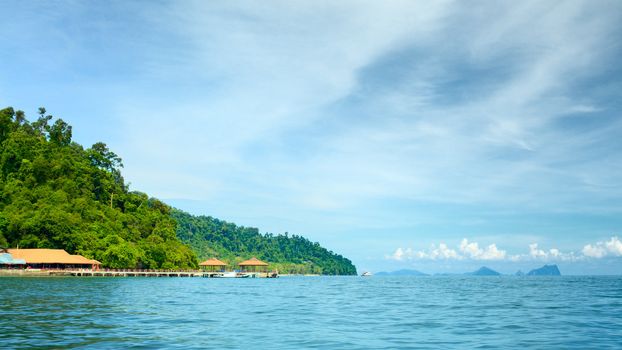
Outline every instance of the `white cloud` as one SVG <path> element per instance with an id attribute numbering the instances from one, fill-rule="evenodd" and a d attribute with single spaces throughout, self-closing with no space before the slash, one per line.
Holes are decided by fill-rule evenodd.
<path id="1" fill-rule="evenodd" d="M 479 248 L 479 244 L 476 242 L 469 242 L 466 238 L 461 241 L 460 246 L 460 250 L 466 257 L 477 260 L 501 260 L 505 259 L 506 255 L 506 250 L 499 250 L 495 244 L 491 244 L 484 249 Z"/>
<path id="2" fill-rule="evenodd" d="M 529 253 L 524 255 L 518 255 L 516 260 L 530 260 L 553 261 L 574 261 L 579 260 L 582 258 L 573 252 L 565 253 L 556 248 L 551 248 L 547 250 L 540 249 L 538 243 L 529 244 Z"/>
<path id="3" fill-rule="evenodd" d="M 418 252 L 414 252 L 412 248 L 406 248 L 398 247 L 394 252 L 394 253 L 389 255 L 385 255 L 385 259 L 398 261 L 411 260 L 418 254 Z"/>
<path id="4" fill-rule="evenodd" d="M 497 248 L 496 244 L 492 244 L 490 245 L 489 245 L 481 256 L 482 261 L 483 260 L 501 260 L 505 258 L 506 256 L 506 252 L 505 250 L 501 250 Z"/>
<path id="5" fill-rule="evenodd" d="M 460 251 L 464 253 L 466 253 L 472 256 L 476 256 L 482 253 L 481 249 L 479 249 L 478 244 L 479 243 L 475 242 L 468 243 L 468 241 L 466 238 L 461 241 L 460 247 Z"/>
<path id="6" fill-rule="evenodd" d="M 594 246 L 590 244 L 588 244 L 582 249 L 582 253 L 586 256 L 592 258 L 600 258 L 604 257 L 607 253 L 605 248 L 601 246 Z"/>
<path id="7" fill-rule="evenodd" d="M 622 242 L 619 240 L 617 236 L 615 237 L 611 237 L 611 239 L 605 243 L 605 245 L 610 253 L 616 256 L 622 256 Z"/>
<path id="8" fill-rule="evenodd" d="M 548 255 L 544 250 L 538 249 L 538 245 L 537 243 L 533 243 L 529 245 L 529 253 L 530 257 L 536 259 L 542 258 L 546 258 L 549 256 Z"/>
<path id="9" fill-rule="evenodd" d="M 433 243 L 429 250 L 420 250 L 416 251 L 411 248 L 397 248 L 393 254 L 385 256 L 386 259 L 399 261 L 417 259 L 426 260 L 462 260 L 466 259 L 479 260 L 503 260 L 507 255 L 505 250 L 501 250 L 497 248 L 496 244 L 490 244 L 485 249 L 479 248 L 478 242 L 469 242 L 465 237 L 461 242 L 457 249 L 450 248 L 446 243 L 442 242 L 437 245 Z"/>
<path id="10" fill-rule="evenodd" d="M 551 248 L 549 251 L 550 256 L 554 258 L 560 257 L 561 253 L 558 249 L 554 248 Z"/>
<path id="11" fill-rule="evenodd" d="M 582 252 L 586 257 L 595 258 L 601 258 L 609 256 L 617 257 L 622 255 L 622 243 L 617 236 L 613 236 L 607 241 L 600 241 L 593 244 L 588 244 L 583 247 Z"/>
<path id="12" fill-rule="evenodd" d="M 528 245 L 528 253 L 522 254 L 509 254 L 504 250 L 498 248 L 496 244 L 490 244 L 485 248 L 481 248 L 478 242 L 472 242 L 465 238 L 461 240 L 456 249 L 452 249 L 446 243 L 439 243 L 438 246 L 433 244 L 429 250 L 415 250 L 411 248 L 397 248 L 393 254 L 384 256 L 386 259 L 399 261 L 412 260 L 492 260 L 518 262 L 523 261 L 555 261 L 572 262 L 581 261 L 586 258 L 622 257 L 622 242 L 617 237 L 611 237 L 608 241 L 600 241 L 596 243 L 585 245 L 580 252 L 562 252 L 559 248 L 541 249 L 538 243 L 532 243 Z"/>
<path id="13" fill-rule="evenodd" d="M 438 247 L 437 248 L 433 246 L 432 247 L 428 254 L 428 258 L 435 260 L 436 259 L 459 259 L 461 258 L 458 254 L 454 249 L 450 249 L 445 243 L 439 243 Z"/>
<path id="14" fill-rule="evenodd" d="M 403 248 L 400 247 L 396 249 L 396 250 L 392 255 L 388 256 L 386 256 L 387 259 L 391 259 L 393 260 L 400 261 L 404 259 L 405 252 Z"/>

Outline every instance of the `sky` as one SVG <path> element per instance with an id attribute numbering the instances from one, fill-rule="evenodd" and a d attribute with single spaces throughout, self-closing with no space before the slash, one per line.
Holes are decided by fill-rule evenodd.
<path id="1" fill-rule="evenodd" d="M 124 159 L 124 178 L 136 189 L 193 214 L 208 215 L 267 232 L 300 234 L 352 260 L 360 271 L 415 269 L 432 273 L 466 272 L 484 265 L 507 274 L 555 263 L 564 274 L 622 274 L 622 31 L 622 3 L 618 1 L 337 1 L 208 2 L 204 1 L 2 1 L 0 28 L 0 105 L 24 110 L 32 120 L 41 105 L 73 126 L 74 140 L 87 147 L 101 140 Z"/>

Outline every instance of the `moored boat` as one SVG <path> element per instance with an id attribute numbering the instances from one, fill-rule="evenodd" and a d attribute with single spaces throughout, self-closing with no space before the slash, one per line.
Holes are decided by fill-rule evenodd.
<path id="1" fill-rule="evenodd" d="M 224 272 L 217 274 L 216 274 L 212 277 L 217 278 L 234 278 L 238 277 L 237 274 L 237 272 L 233 271 L 229 272 Z"/>
<path id="2" fill-rule="evenodd" d="M 363 277 L 368 277 L 372 276 L 372 273 L 367 271 L 362 274 L 360 275 Z"/>

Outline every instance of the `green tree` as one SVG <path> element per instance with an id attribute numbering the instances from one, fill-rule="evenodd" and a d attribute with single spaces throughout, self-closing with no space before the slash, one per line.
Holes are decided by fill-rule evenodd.
<path id="1" fill-rule="evenodd" d="M 29 122 L 23 112 L 10 108 L 0 109 L 0 245 L 29 248 L 60 248 L 101 261 L 106 268 L 197 268 L 197 253 L 201 258 L 217 256 L 233 264 L 253 256 L 266 260 L 281 271 L 295 273 L 356 274 L 356 269 L 349 260 L 297 235 L 262 234 L 255 228 L 244 227 L 209 217 L 202 216 L 196 217 L 171 208 L 166 204 L 143 193 L 130 191 L 121 174 L 122 160 L 101 141 L 86 149 L 72 141 L 72 127 L 60 118 L 50 124 L 53 118 L 44 108 L 39 108 L 39 118 L 34 122 Z"/>
<path id="2" fill-rule="evenodd" d="M 96 143 L 92 148 L 85 150 L 78 144 L 71 142 L 72 127 L 59 118 L 49 126 L 52 118 L 44 108 L 40 108 L 38 121 L 30 123 L 21 111 L 15 112 L 12 108 L 0 109 L 0 245 L 29 248 L 59 248 L 101 261 L 105 267 L 126 268 L 134 267 L 157 268 L 164 266 L 178 268 L 191 268 L 197 266 L 197 258 L 191 250 L 179 241 L 175 234 L 176 224 L 169 214 L 170 208 L 165 204 L 142 193 L 129 191 L 121 175 L 122 160 L 103 143 Z"/>
<path id="3" fill-rule="evenodd" d="M 72 127 L 65 122 L 61 119 L 59 119 L 49 128 L 49 138 L 51 142 L 59 146 L 67 146 L 71 143 L 72 133 Z"/>
<path id="4" fill-rule="evenodd" d="M 262 235 L 256 228 L 247 228 L 206 216 L 194 216 L 178 210 L 173 210 L 171 215 L 177 222 L 177 235 L 183 242 L 187 244 L 202 258 L 216 257 L 226 260 L 231 264 L 254 256 L 270 263 L 270 268 L 277 269 L 283 273 L 306 273 L 336 275 L 356 275 L 356 269 L 351 261 L 322 247 L 318 243 L 314 243 L 301 236 L 285 234 L 279 235 L 268 233 Z"/>

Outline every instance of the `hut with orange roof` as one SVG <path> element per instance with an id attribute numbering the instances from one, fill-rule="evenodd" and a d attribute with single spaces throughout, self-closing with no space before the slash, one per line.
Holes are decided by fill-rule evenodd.
<path id="1" fill-rule="evenodd" d="M 240 268 L 242 272 L 246 273 L 263 272 L 267 272 L 267 268 L 269 264 L 258 259 L 254 257 L 250 259 L 239 263 Z"/>
<path id="2" fill-rule="evenodd" d="M 99 261 L 86 258 L 80 255 L 72 255 L 61 249 L 7 249 L 8 253 L 12 255 L 16 259 L 21 259 L 25 261 L 27 266 L 31 268 L 50 269 L 69 269 L 76 268 L 97 270 L 101 267 L 101 263 Z"/>
<path id="3" fill-rule="evenodd" d="M 226 263 L 215 258 L 211 258 L 205 261 L 204 261 L 199 264 L 200 267 L 207 271 L 216 272 L 224 272 L 225 268 L 227 265 Z"/>

